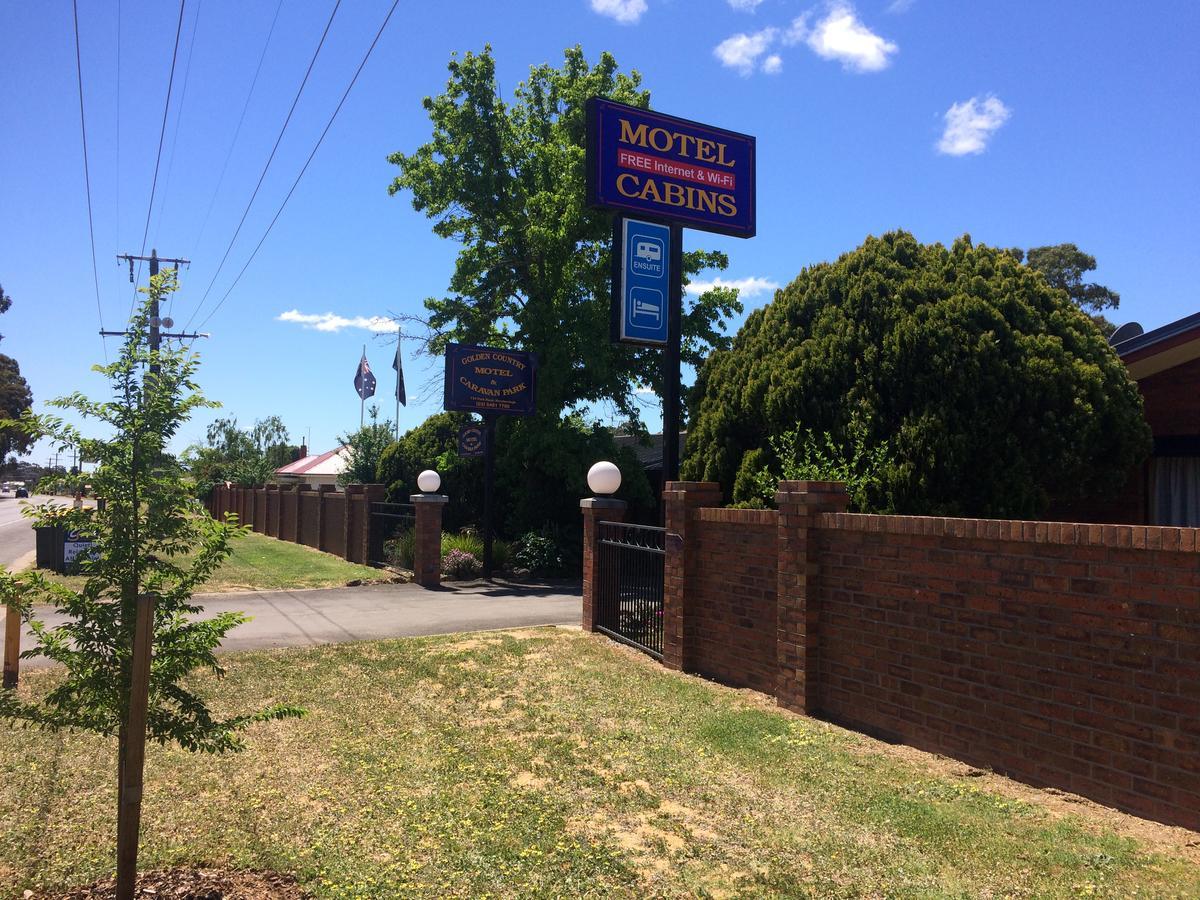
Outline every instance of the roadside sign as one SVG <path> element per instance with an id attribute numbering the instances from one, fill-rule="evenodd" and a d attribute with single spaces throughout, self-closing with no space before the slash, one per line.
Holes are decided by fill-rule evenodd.
<path id="1" fill-rule="evenodd" d="M 64 571 L 72 572 L 78 569 L 78 565 L 81 559 L 89 556 L 94 545 L 93 541 L 84 537 L 77 531 L 68 530 L 64 533 L 63 556 Z"/>
<path id="2" fill-rule="evenodd" d="M 595 97 L 587 101 L 588 133 L 586 170 L 588 203 L 593 206 L 631 213 L 697 229 L 748 238 L 756 233 L 756 139 L 751 136 Z"/>
<path id="3" fill-rule="evenodd" d="M 672 272 L 671 229 L 666 225 L 619 217 L 614 218 L 613 339 L 622 342 L 661 345 L 668 341 L 671 279 L 679 276 Z"/>
<path id="4" fill-rule="evenodd" d="M 535 412 L 537 362 L 534 353 L 451 343 L 446 346 L 444 408 L 449 411 L 489 414 L 529 415 Z"/>
<path id="5" fill-rule="evenodd" d="M 479 425 L 469 425 L 460 429 L 458 436 L 458 456 L 467 458 L 484 456 L 486 447 L 486 433 L 483 427 Z"/>

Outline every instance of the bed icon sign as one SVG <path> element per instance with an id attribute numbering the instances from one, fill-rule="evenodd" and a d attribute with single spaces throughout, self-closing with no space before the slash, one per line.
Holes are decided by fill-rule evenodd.
<path id="1" fill-rule="evenodd" d="M 642 344 L 660 345 L 666 343 L 668 335 L 668 300 L 671 288 L 671 232 L 669 226 L 622 217 L 614 229 L 614 253 L 619 255 L 614 261 L 613 333 L 614 340 Z"/>
<path id="2" fill-rule="evenodd" d="M 656 328 L 661 324 L 664 307 L 664 300 L 663 295 L 660 291 L 643 287 L 633 287 L 630 293 L 631 306 L 630 311 L 630 320 L 634 323 Z"/>

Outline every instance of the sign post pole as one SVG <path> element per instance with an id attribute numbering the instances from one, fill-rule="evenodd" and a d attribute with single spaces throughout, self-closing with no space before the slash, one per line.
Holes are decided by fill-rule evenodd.
<path id="1" fill-rule="evenodd" d="M 493 573 L 493 543 L 494 537 L 493 512 L 495 441 L 495 415 L 484 414 L 485 432 L 484 463 L 484 485 L 483 542 L 484 546 L 483 573 L 485 578 L 490 580 Z"/>
<path id="2" fill-rule="evenodd" d="M 682 226 L 674 223 L 671 227 L 670 267 L 671 271 L 670 294 L 668 308 L 668 340 L 663 352 L 664 378 L 663 463 L 664 469 L 664 482 L 678 480 L 680 456 L 679 437 L 681 418 L 680 392 L 681 388 L 681 336 L 683 276 Z"/>

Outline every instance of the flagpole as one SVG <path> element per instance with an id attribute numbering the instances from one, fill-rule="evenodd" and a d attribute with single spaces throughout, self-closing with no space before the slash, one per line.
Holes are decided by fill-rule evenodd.
<path id="1" fill-rule="evenodd" d="M 400 392 L 399 388 L 401 373 L 399 366 L 396 366 L 396 377 L 397 381 L 395 393 L 396 407 L 396 413 L 394 427 L 394 440 L 398 441 L 399 435 Z M 398 329 L 396 360 L 399 360 L 399 353 L 402 331 Z"/>
<path id="2" fill-rule="evenodd" d="M 365 414 L 365 377 L 364 379 L 364 390 L 359 392 L 360 394 L 360 431 L 365 423 L 364 412 Z M 365 358 L 365 343 L 362 349 L 362 358 Z M 361 371 L 361 361 L 360 363 L 360 373 Z"/>

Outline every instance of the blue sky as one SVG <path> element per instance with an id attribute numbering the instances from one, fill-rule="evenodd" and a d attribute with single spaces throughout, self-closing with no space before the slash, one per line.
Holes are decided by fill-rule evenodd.
<path id="1" fill-rule="evenodd" d="M 563 48 L 580 42 L 591 60 L 609 49 L 623 67 L 641 70 L 656 109 L 758 136 L 758 237 L 746 241 L 689 231 L 685 246 L 725 249 L 732 259 L 726 278 L 749 286 L 747 308 L 762 304 L 805 265 L 834 258 L 871 235 L 902 226 L 926 241 L 949 242 L 966 231 L 982 243 L 1027 247 L 1071 240 L 1099 259 L 1098 279 L 1123 295 L 1115 321 L 1136 319 L 1149 328 L 1200 310 L 1193 274 L 1200 266 L 1200 4 L 1179 0 L 1144 3 L 863 0 L 857 4 L 766 0 L 569 0 L 401 4 L 315 159 L 258 255 L 204 329 L 202 381 L 206 393 L 245 423 L 275 413 L 320 451 L 359 421 L 351 380 L 363 343 L 380 381 L 378 401 L 391 416 L 391 347 L 366 328 L 376 316 L 419 311 L 422 298 L 445 291 L 457 246 L 436 238 L 405 196 L 388 197 L 390 152 L 417 148 L 430 134 L 421 99 L 443 88 L 449 54 L 493 45 L 501 84 L 508 94 L 535 63 L 558 62 Z M 76 389 L 103 390 L 88 366 L 103 357 L 98 327 L 122 328 L 133 290 L 114 255 L 141 249 L 179 7 L 167 0 L 80 1 L 79 16 L 100 301 L 97 309 L 89 245 L 71 7 L 69 3 L 5 3 L 0 10 L 0 281 L 15 303 L 0 322 L 4 351 L 18 360 L 38 402 Z M 277 6 L 276 0 L 187 0 L 147 249 L 192 259 L 170 313 L 179 325 L 206 320 L 267 228 L 391 4 L 386 0 L 343 2 L 253 207 L 219 275 L 219 265 L 332 9 L 332 1 L 284 0 L 236 144 L 231 142 Z M 440 361 L 406 359 L 410 396 L 431 396 L 401 411 L 403 429 L 440 408 Z M 201 438 L 208 414 L 185 427 L 180 444 Z"/>

